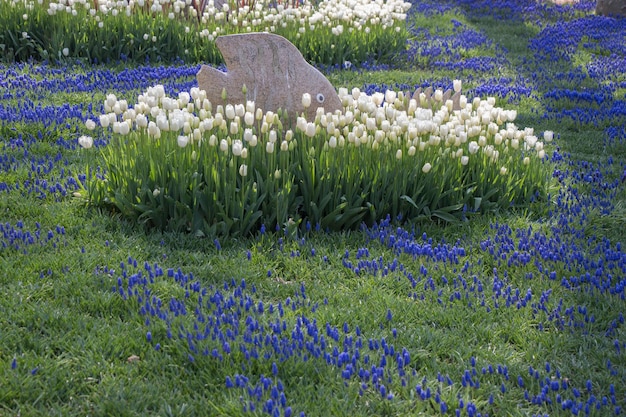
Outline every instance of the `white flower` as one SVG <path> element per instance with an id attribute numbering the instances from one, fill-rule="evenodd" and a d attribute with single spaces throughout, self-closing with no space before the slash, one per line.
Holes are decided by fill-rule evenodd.
<path id="1" fill-rule="evenodd" d="M 533 135 L 529 136 L 528 135 L 525 139 L 526 145 L 527 143 L 528 148 L 533 148 L 537 142 L 537 137 Z"/>
<path id="2" fill-rule="evenodd" d="M 186 147 L 189 142 L 189 137 L 185 135 L 179 135 L 177 139 L 177 143 L 179 147 L 184 148 Z"/>
<path id="3" fill-rule="evenodd" d="M 429 163 L 425 163 L 423 167 L 422 166 L 422 170 L 424 173 L 428 173 L 432 168 L 432 165 Z"/>
<path id="4" fill-rule="evenodd" d="M 457 79 L 455 80 L 453 80 L 453 90 L 456 92 L 460 92 L 462 88 L 462 81 Z"/>
<path id="5" fill-rule="evenodd" d="M 137 114 L 135 122 L 136 120 L 137 127 L 142 128 L 143 128 L 147 127 L 148 123 L 148 120 L 146 116 L 142 114 Z"/>
<path id="6" fill-rule="evenodd" d="M 85 125 L 87 129 L 91 131 L 95 129 L 96 125 L 96 124 L 92 119 L 88 119 L 85 121 Z"/>
<path id="7" fill-rule="evenodd" d="M 249 126 L 253 125 L 254 121 L 254 113 L 249 111 L 245 113 L 244 118 L 244 123 L 247 125 L 245 126 Z"/>
<path id="8" fill-rule="evenodd" d="M 90 149 L 93 145 L 93 138 L 89 136 L 83 135 L 78 138 L 78 142 L 81 147 L 85 149 Z"/>
<path id="9" fill-rule="evenodd" d="M 330 148 L 334 148 L 333 149 L 337 147 L 337 137 L 335 136 L 331 136 L 328 143 Z"/>
<path id="10" fill-rule="evenodd" d="M 231 104 L 227 104 L 224 111 L 225 116 L 230 120 L 234 119 L 235 115 L 236 115 L 234 106 Z"/>
<path id="11" fill-rule="evenodd" d="M 160 194 L 161 193 L 159 188 L 155 188 L 152 193 L 155 198 L 159 196 Z"/>
<path id="12" fill-rule="evenodd" d="M 524 165 L 529 165 L 530 163 L 530 158 L 528 157 L 524 157 L 523 162 Z"/>
<path id="13" fill-rule="evenodd" d="M 463 156 L 461 156 L 460 160 L 462 165 L 464 166 L 468 164 L 469 160 L 469 157 L 465 155 Z"/>
<path id="14" fill-rule="evenodd" d="M 396 156 L 396 159 L 401 160 L 402 158 L 402 150 L 400 149 L 398 149 L 395 156 Z"/>
<path id="15" fill-rule="evenodd" d="M 220 150 L 223 152 L 227 152 L 228 150 L 228 142 L 224 139 L 223 138 L 220 142 Z"/>
<path id="16" fill-rule="evenodd" d="M 253 132 L 252 129 L 248 128 L 247 127 L 244 131 L 243 138 L 245 142 L 249 142 L 251 141 L 253 136 Z"/>
<path id="17" fill-rule="evenodd" d="M 239 174 L 243 177 L 247 176 L 248 168 L 249 167 L 245 164 L 242 164 L 239 168 Z"/>
<path id="18" fill-rule="evenodd" d="M 102 127 L 107 128 L 110 124 L 110 120 L 108 115 L 107 114 L 103 114 L 99 116 L 99 120 Z"/>
<path id="19" fill-rule="evenodd" d="M 63 56 L 67 57 L 69 54 L 69 48 L 66 47 L 62 49 L 62 52 Z"/>
<path id="20" fill-rule="evenodd" d="M 396 98 L 397 94 L 395 91 L 390 90 L 386 90 L 385 93 L 385 102 L 390 103 L 388 104 L 393 104 Z"/>
<path id="21" fill-rule="evenodd" d="M 266 145 L 266 151 L 269 155 L 270 154 L 274 153 L 274 146 L 275 148 L 274 142 L 267 142 Z"/>
<path id="22" fill-rule="evenodd" d="M 239 103 L 234 106 L 236 116 L 243 117 L 245 113 L 245 107 L 243 104 Z"/>
<path id="23" fill-rule="evenodd" d="M 119 123 L 119 133 L 122 135 L 127 135 L 130 131 L 130 123 L 127 121 L 123 121 Z"/>
<path id="24" fill-rule="evenodd" d="M 500 168 L 500 175 L 506 175 L 507 171 L 507 168 L 503 166 L 503 167 Z"/>
<path id="25" fill-rule="evenodd" d="M 306 110 L 311 104 L 311 95 L 308 93 L 304 93 L 302 96 L 302 105 Z"/>
<path id="26" fill-rule="evenodd" d="M 280 150 L 284 152 L 289 150 L 289 144 L 286 140 L 281 142 Z"/>
<path id="27" fill-rule="evenodd" d="M 160 136 L 160 130 L 154 121 L 150 121 L 148 125 L 148 132 L 149 136 Z"/>
<path id="28" fill-rule="evenodd" d="M 160 114 L 156 119 L 157 126 L 158 126 L 160 130 L 167 131 L 170 129 L 169 124 L 169 122 L 165 114 Z"/>
<path id="29" fill-rule="evenodd" d="M 233 155 L 237 156 L 241 156 L 241 155 L 243 148 L 243 144 L 241 140 L 234 140 L 232 144 L 232 151 Z"/>
<path id="30" fill-rule="evenodd" d="M 311 122 L 308 122 L 306 126 L 305 133 L 308 137 L 314 137 L 316 132 L 316 127 L 315 123 Z"/>
<path id="31" fill-rule="evenodd" d="M 108 94 L 106 98 L 105 103 L 107 105 L 111 108 L 117 103 L 117 99 L 115 95 L 116 94 Z"/>
<path id="32" fill-rule="evenodd" d="M 181 108 L 186 106 L 190 101 L 191 97 L 189 93 L 185 91 L 179 93 L 178 102 L 179 100 L 180 106 Z"/>
<path id="33" fill-rule="evenodd" d="M 543 137 L 544 135 L 544 139 L 546 142 L 550 142 L 552 141 L 554 136 L 554 132 L 549 130 L 547 130 L 546 132 L 545 130 Z"/>

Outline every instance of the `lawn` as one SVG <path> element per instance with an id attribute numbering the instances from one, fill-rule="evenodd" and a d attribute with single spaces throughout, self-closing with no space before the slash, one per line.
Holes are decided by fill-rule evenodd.
<path id="1" fill-rule="evenodd" d="M 111 135 L 94 136 L 95 146 L 87 152 L 78 143 L 87 119 L 97 120 L 108 93 L 132 103 L 149 87 L 160 84 L 170 96 L 197 86 L 198 62 L 112 62 L 102 65 L 61 56 L 54 63 L 2 61 L 0 70 L 0 415 L 44 416 L 229 415 L 316 416 L 345 415 L 363 416 L 398 415 L 520 416 L 619 415 L 626 412 L 626 249 L 626 71 L 626 20 L 595 16 L 593 0 L 560 6 L 537 1 L 445 1 L 413 0 L 405 23 L 410 37 L 405 51 L 386 62 L 358 62 L 319 66 L 335 88 L 359 88 L 362 92 L 413 91 L 418 87 L 452 88 L 454 80 L 462 80 L 466 97 L 494 97 L 498 107 L 517 111 L 516 126 L 555 133 L 543 160 L 551 182 L 549 198 L 534 205 L 469 214 L 460 221 L 443 221 L 435 217 L 412 222 L 392 218 L 350 230 L 327 232 L 311 227 L 260 228 L 249 235 L 229 237 L 146 229 L 106 206 L 86 206 L 82 186 L 88 171 L 106 176 L 99 151 L 110 145 Z"/>

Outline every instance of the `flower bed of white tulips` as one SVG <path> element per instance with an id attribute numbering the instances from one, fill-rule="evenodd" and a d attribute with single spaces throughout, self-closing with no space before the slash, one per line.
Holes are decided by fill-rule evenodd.
<path id="1" fill-rule="evenodd" d="M 401 92 L 389 91 L 367 95 L 356 89 L 338 91 L 345 109 L 334 114 L 318 111 L 315 121 L 300 117 L 291 125 L 279 114 L 258 108 L 253 102 L 214 107 L 200 90 L 195 88 L 176 97 L 167 97 L 162 86 L 154 86 L 141 95 L 133 107 L 111 95 L 106 98 L 104 114 L 97 121 L 87 120 L 87 127 L 99 134 L 112 133 L 112 141 L 101 149 L 105 165 L 104 179 L 92 179 L 87 185 L 90 202 L 96 205 L 113 205 L 127 217 L 164 230 L 181 230 L 207 234 L 248 234 L 263 224 L 270 227 L 302 222 L 330 230 L 356 227 L 362 222 L 371 223 L 389 216 L 413 220 L 436 217 L 452 222 L 472 213 L 529 205 L 532 201 L 545 199 L 548 180 L 544 142 L 536 136 L 531 128 L 520 129 L 513 123 L 517 112 L 496 107 L 494 98 L 470 100 L 461 95 L 461 110 L 453 110 L 452 101 L 442 102 L 442 91 L 436 91 L 430 101 L 423 96 L 413 99 Z M 78 140 L 84 148 L 91 147 L 92 139 L 86 136 Z M 544 141 L 553 140 L 551 132 L 544 132 Z M 307 105 L 311 99 L 305 95 L 302 102 Z"/>
<path id="2" fill-rule="evenodd" d="M 99 62 L 116 61 L 129 59 L 138 62 L 182 59 L 188 62 L 220 63 L 220 56 L 214 44 L 215 37 L 224 34 L 263 31 L 277 33 L 292 41 L 310 62 L 341 65 L 344 61 L 361 62 L 367 59 L 386 60 L 404 49 L 408 34 L 405 26 L 406 14 L 412 4 L 399 0 L 325 0 L 315 4 L 307 0 L 301 3 L 263 0 L 204 2 L 196 0 L 120 0 L 116 1 L 58 0 L 0 0 L 0 44 L 4 45 L 0 53 L 0 58 L 23 60 L 34 58 L 61 60 L 67 57 L 78 57 Z M 15 57 L 1 56 L 12 50 Z"/>

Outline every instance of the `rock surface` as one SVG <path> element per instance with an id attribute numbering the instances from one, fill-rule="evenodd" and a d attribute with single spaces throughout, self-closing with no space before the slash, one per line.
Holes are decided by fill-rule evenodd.
<path id="1" fill-rule="evenodd" d="M 305 61 L 299 50 L 288 40 L 278 35 L 266 33 L 250 33 L 221 36 L 216 39 L 216 45 L 222 54 L 228 71 L 223 72 L 211 67 L 203 65 L 197 75 L 199 88 L 207 92 L 207 97 L 213 105 L 238 104 L 254 100 L 256 107 L 266 111 L 276 111 L 280 109 L 287 112 L 291 123 L 295 124 L 295 118 L 304 112 L 308 121 L 313 121 L 318 107 L 323 107 L 326 113 L 344 109 L 335 89 L 322 73 Z M 309 93 L 311 97 L 311 105 L 305 109 L 302 102 L 303 93 Z M 222 99 L 224 88 L 226 92 L 226 100 Z M 242 91 L 244 84 L 247 90 L 245 96 Z"/>
<path id="2" fill-rule="evenodd" d="M 617 16 L 626 17 L 626 0 L 597 0 L 596 7 L 596 14 L 606 16 Z"/>

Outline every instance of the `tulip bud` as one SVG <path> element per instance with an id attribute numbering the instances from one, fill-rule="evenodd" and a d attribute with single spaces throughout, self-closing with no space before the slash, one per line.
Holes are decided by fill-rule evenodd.
<path id="1" fill-rule="evenodd" d="M 93 138 L 89 136 L 84 135 L 79 137 L 78 142 L 81 147 L 85 149 L 90 149 L 93 145 Z"/>
<path id="2" fill-rule="evenodd" d="M 189 141 L 189 140 L 188 136 L 184 135 L 180 135 L 177 139 L 177 143 L 179 147 L 184 148 L 186 147 Z"/>
<path id="3" fill-rule="evenodd" d="M 547 142 L 551 142 L 553 139 L 554 133 L 555 132 L 549 130 L 545 131 L 543 137 L 544 135 L 544 140 Z"/>

